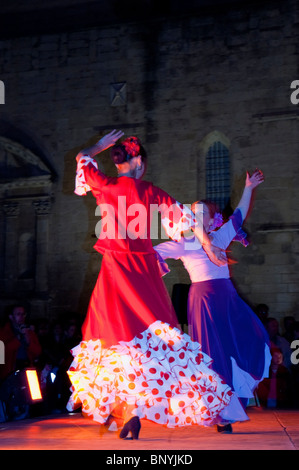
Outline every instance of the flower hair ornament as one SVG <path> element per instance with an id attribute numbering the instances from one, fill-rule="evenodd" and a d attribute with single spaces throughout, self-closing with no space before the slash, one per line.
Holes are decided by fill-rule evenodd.
<path id="1" fill-rule="evenodd" d="M 223 224 L 223 217 L 221 213 L 216 212 L 213 219 L 213 223 L 210 228 L 210 231 L 212 231 L 216 229 L 217 228 L 221 227 Z"/>
<path id="2" fill-rule="evenodd" d="M 140 140 L 136 137 L 132 136 L 127 138 L 120 144 L 113 146 L 111 150 L 111 157 L 114 163 L 119 164 L 123 163 L 129 160 L 134 157 L 137 157 L 140 153 L 141 145 Z"/>
<path id="3" fill-rule="evenodd" d="M 236 241 L 240 243 L 244 246 L 246 247 L 249 245 L 249 241 L 247 239 L 247 235 L 241 227 L 240 226 L 238 230 L 237 231 L 235 236 L 232 241 Z M 214 220 L 213 223 L 210 228 L 210 232 L 211 232 L 222 226 L 224 222 L 223 217 L 221 213 L 216 212 L 214 216 Z M 231 216 L 230 219 L 234 217 L 235 216 Z"/>
<path id="4" fill-rule="evenodd" d="M 122 143 L 126 151 L 131 157 L 135 157 L 139 155 L 140 153 L 140 146 L 141 148 L 140 140 L 136 137 L 132 136 L 125 139 Z"/>

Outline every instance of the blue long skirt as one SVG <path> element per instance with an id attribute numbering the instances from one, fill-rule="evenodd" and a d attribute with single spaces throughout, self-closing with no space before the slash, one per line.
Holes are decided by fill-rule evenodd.
<path id="1" fill-rule="evenodd" d="M 237 394 L 244 406 L 244 401 L 254 396 L 254 390 L 260 381 L 268 375 L 271 358 L 269 337 L 263 325 L 253 311 L 241 298 L 238 294 L 230 279 L 216 279 L 208 281 L 193 283 L 190 288 L 188 300 L 188 316 L 189 332 L 192 339 L 199 342 L 202 346 L 202 350 L 212 358 L 213 362 L 211 366 Z"/>

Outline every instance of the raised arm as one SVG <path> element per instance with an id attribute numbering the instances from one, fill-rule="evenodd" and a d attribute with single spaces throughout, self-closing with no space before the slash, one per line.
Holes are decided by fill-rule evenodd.
<path id="1" fill-rule="evenodd" d="M 250 205 L 251 203 L 252 193 L 255 188 L 264 181 L 264 176 L 262 172 L 262 171 L 257 169 L 254 173 L 253 173 L 251 177 L 247 171 L 246 178 L 245 187 L 242 196 L 236 209 L 237 209 L 241 210 L 243 222 L 244 221 L 249 211 Z"/>
<path id="2" fill-rule="evenodd" d="M 120 138 L 125 134 L 121 131 L 116 131 L 114 128 L 114 130 L 107 134 L 92 146 L 84 149 L 79 152 L 76 157 L 77 162 L 81 157 L 88 155 L 92 158 L 99 153 L 113 146 L 119 138 Z"/>
<path id="3" fill-rule="evenodd" d="M 119 138 L 123 136 L 123 132 L 114 130 L 100 139 L 96 144 L 88 148 L 82 150 L 76 155 L 77 164 L 75 184 L 75 194 L 82 196 L 84 195 L 94 187 L 101 186 L 107 178 L 102 172 L 98 171 L 98 166 L 93 157 L 108 148 L 114 145 Z"/>

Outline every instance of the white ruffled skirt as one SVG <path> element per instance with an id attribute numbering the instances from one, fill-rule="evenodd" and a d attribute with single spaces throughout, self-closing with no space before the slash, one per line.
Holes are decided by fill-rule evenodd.
<path id="1" fill-rule="evenodd" d="M 99 423 L 103 424 L 115 407 L 121 403 L 135 406 L 135 415 L 169 427 L 196 425 L 210 426 L 225 421 L 230 422 L 248 420 L 247 416 L 231 388 L 210 367 L 212 359 L 202 352 L 200 344 L 191 340 L 190 336 L 164 322 L 156 321 L 130 342 L 121 342 L 108 348 L 103 348 L 100 340 L 82 342 L 72 350 L 74 358 L 68 372 L 72 385 L 72 393 L 67 407 L 70 412 L 81 405 L 83 414 Z"/>

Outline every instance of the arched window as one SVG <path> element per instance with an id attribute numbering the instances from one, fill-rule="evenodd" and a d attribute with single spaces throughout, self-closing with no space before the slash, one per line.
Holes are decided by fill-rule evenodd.
<path id="1" fill-rule="evenodd" d="M 208 149 L 206 156 L 206 198 L 211 200 L 217 204 L 221 210 L 224 210 L 228 204 L 230 199 L 230 161 L 228 148 L 220 141 L 215 141 Z"/>
<path id="2" fill-rule="evenodd" d="M 216 130 L 214 130 L 205 136 L 199 144 L 199 154 L 197 170 L 198 178 L 198 199 L 207 198 L 218 204 L 220 210 L 224 211 L 227 216 L 231 212 L 230 203 L 230 192 L 231 188 L 230 175 L 230 141 L 224 134 Z"/>

